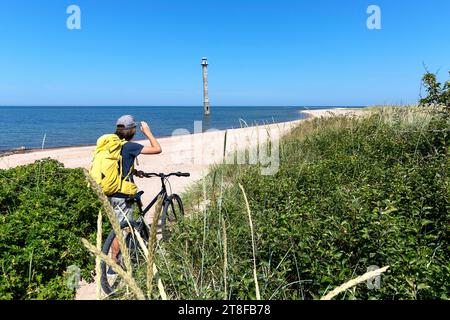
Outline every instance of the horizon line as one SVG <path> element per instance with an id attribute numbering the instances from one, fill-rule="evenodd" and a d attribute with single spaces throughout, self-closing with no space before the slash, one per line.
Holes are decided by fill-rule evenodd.
<path id="1" fill-rule="evenodd" d="M 0 105 L 0 108 L 5 107 L 83 107 L 81 108 L 88 107 L 145 107 L 149 108 L 158 107 L 165 107 L 169 108 L 173 107 L 202 108 L 204 107 L 201 105 L 195 106 L 197 105 Z M 347 105 L 222 105 L 212 106 L 212 108 L 237 107 L 281 107 L 304 108 L 311 108 L 334 107 L 354 107 L 358 108 L 367 107 L 370 105 L 352 105 Z"/>

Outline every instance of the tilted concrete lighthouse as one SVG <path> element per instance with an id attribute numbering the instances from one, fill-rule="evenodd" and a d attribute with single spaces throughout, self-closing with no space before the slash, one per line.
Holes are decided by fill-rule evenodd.
<path id="1" fill-rule="evenodd" d="M 204 105 L 204 115 L 208 115 L 210 114 L 210 110 L 208 92 L 208 74 L 207 70 L 208 66 L 208 61 L 206 57 L 203 57 L 201 63 L 203 71 L 203 85 Z"/>

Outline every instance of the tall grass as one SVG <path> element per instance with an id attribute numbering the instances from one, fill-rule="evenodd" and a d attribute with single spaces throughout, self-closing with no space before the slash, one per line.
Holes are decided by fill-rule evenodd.
<path id="1" fill-rule="evenodd" d="M 97 300 L 100 300 L 102 296 L 101 279 L 101 258 L 97 255 L 95 261 L 96 262 L 95 267 L 96 265 L 95 271 L 96 269 L 96 292 Z M 99 210 L 97 223 L 97 227 L 96 246 L 98 251 L 101 251 L 102 247 L 102 212 L 103 211 Z"/>
<path id="2" fill-rule="evenodd" d="M 244 188 L 240 183 L 239 186 L 242 191 L 244 198 L 247 210 L 248 216 L 251 235 L 252 241 L 253 264 L 253 273 L 255 284 L 255 288 L 256 298 L 257 300 L 261 300 L 257 272 L 256 253 L 254 236 L 253 223 L 252 219 L 251 212 L 247 198 Z"/>
<path id="3" fill-rule="evenodd" d="M 155 206 L 155 210 L 152 224 L 150 230 L 150 238 L 148 244 L 148 253 L 145 255 L 148 257 L 147 262 L 147 280 L 148 298 L 152 297 L 152 292 L 154 273 L 154 259 L 156 247 L 157 237 L 157 228 L 159 219 L 161 215 L 162 209 L 162 200 L 163 199 L 159 198 Z"/>

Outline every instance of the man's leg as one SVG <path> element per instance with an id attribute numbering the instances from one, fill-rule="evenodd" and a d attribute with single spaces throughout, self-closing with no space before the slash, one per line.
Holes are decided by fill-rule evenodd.
<path id="1" fill-rule="evenodd" d="M 117 257 L 119 253 L 120 249 L 119 242 L 116 236 L 113 240 L 111 247 L 111 252 L 113 260 L 117 263 L 119 262 Z"/>
<path id="2" fill-rule="evenodd" d="M 130 221 L 134 218 L 132 216 L 134 208 L 133 204 L 125 202 L 125 199 L 119 198 L 108 198 L 116 214 L 116 216 L 120 224 L 124 221 L 126 221 L 125 216 Z M 119 252 L 120 248 L 119 242 L 117 237 L 115 237 L 111 245 L 111 254 L 112 258 L 115 262 L 119 264 L 118 257 Z"/>
<path id="3" fill-rule="evenodd" d="M 122 223 L 123 219 L 124 219 L 122 206 L 123 208 L 124 206 L 124 199 L 111 197 L 108 199 L 114 211 L 119 222 L 119 224 Z M 119 243 L 117 237 L 115 237 L 111 245 L 111 255 L 112 259 L 116 262 L 118 262 L 118 256 L 120 248 Z"/>

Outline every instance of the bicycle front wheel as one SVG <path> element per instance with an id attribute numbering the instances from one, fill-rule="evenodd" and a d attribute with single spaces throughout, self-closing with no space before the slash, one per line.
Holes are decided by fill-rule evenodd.
<path id="1" fill-rule="evenodd" d="M 184 210 L 181 198 L 177 194 L 173 194 L 167 198 L 167 199 L 164 203 L 162 214 L 161 224 L 163 236 L 163 239 L 166 240 L 168 239 L 168 229 L 171 225 L 184 218 Z"/>

